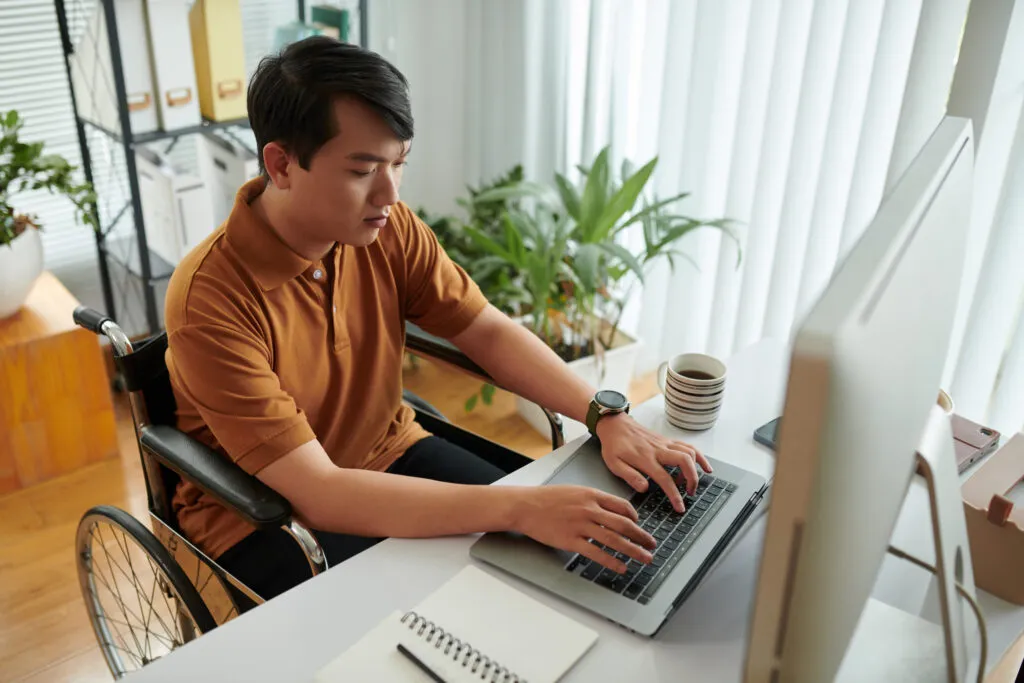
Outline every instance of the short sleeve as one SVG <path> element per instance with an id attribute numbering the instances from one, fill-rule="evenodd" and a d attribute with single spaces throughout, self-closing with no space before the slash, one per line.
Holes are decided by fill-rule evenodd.
<path id="1" fill-rule="evenodd" d="M 450 338 L 464 331 L 487 305 L 487 299 L 462 267 L 451 260 L 438 241 L 432 230 L 405 205 L 398 205 L 402 208 L 400 218 L 406 258 L 406 318 L 429 333 L 444 338 Z"/>
<path id="2" fill-rule="evenodd" d="M 201 303 L 197 322 L 186 322 L 169 332 L 169 369 L 173 386 L 196 410 L 219 444 L 235 462 L 250 474 L 254 474 L 272 462 L 316 437 L 304 414 L 289 394 L 284 391 L 272 367 L 268 348 L 264 340 L 242 324 L 232 324 L 230 319 L 217 320 L 211 315 L 203 315 Z"/>

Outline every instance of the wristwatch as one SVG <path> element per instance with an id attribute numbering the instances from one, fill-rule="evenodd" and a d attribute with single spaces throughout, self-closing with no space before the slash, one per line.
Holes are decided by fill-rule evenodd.
<path id="1" fill-rule="evenodd" d="M 597 424 L 602 417 L 609 415 L 623 413 L 628 413 L 630 409 L 630 403 L 625 395 L 615 390 L 602 390 L 597 392 L 590 403 L 586 419 L 586 425 L 590 433 L 595 436 Z"/>

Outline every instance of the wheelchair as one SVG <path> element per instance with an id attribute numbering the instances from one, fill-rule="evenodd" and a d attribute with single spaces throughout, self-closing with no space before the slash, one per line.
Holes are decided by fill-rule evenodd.
<path id="1" fill-rule="evenodd" d="M 88 615 L 106 663 L 116 679 L 138 669 L 246 611 L 262 604 L 265 600 L 196 547 L 180 531 L 170 503 L 180 479 L 192 482 L 258 529 L 283 528 L 300 547 L 314 576 L 328 569 L 325 556 L 312 531 L 292 517 L 289 501 L 229 460 L 176 429 L 175 402 L 164 357 L 168 342 L 165 332 L 132 342 L 114 321 L 92 309 L 80 306 L 73 314 L 75 323 L 109 340 L 118 374 L 128 395 L 145 480 L 149 518 L 147 526 L 125 511 L 105 504 L 91 508 L 81 517 L 76 534 L 77 573 Z M 406 391 L 402 398 L 415 409 L 416 420 L 429 432 L 472 451 L 508 473 L 530 462 L 525 456 L 457 427 L 426 401 Z M 410 324 L 406 326 L 406 348 L 410 353 L 451 365 L 484 381 L 494 383 L 487 373 L 451 344 Z M 553 450 L 564 444 L 561 417 L 547 410 Z"/>

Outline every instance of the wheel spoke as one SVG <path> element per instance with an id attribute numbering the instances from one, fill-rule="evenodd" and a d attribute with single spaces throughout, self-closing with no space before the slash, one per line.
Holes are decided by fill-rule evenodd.
<path id="1" fill-rule="evenodd" d="M 118 542 L 118 535 L 114 534 L 115 541 L 119 548 L 128 565 L 130 574 L 129 579 L 132 583 L 134 588 L 140 615 L 145 613 L 141 597 L 145 590 L 138 581 L 137 577 L 128 548 L 128 543 L 122 531 L 120 542 Z M 145 654 L 147 659 L 151 659 L 152 652 L 148 626 L 144 620 L 140 619 L 144 630 L 145 644 Z"/>
<path id="2" fill-rule="evenodd" d="M 124 577 L 129 581 L 131 581 L 136 588 L 136 595 L 138 595 L 140 590 L 144 592 L 144 590 L 133 577 L 128 575 L 119 565 L 115 565 Z M 175 633 L 161 617 L 159 613 L 155 611 L 154 615 L 163 627 L 167 633 Z M 147 560 L 154 572 L 154 576 L 159 573 L 154 565 L 148 555 L 146 555 Z M 140 617 L 131 612 L 131 615 L 136 617 L 141 625 L 145 621 Z M 169 614 L 173 615 L 177 612 L 168 605 Z M 125 611 L 128 608 L 122 604 Z"/>
<path id="3" fill-rule="evenodd" d="M 168 597 L 165 590 L 160 590 L 159 592 L 168 612 L 169 617 L 176 624 L 174 629 L 167 626 L 157 613 L 157 617 L 168 633 L 179 637 L 177 620 L 178 609 L 168 601 Z M 153 567 L 152 558 L 147 557 L 147 560 L 155 572 L 157 568 Z M 183 645 L 183 637 L 177 638 Z M 178 597 L 174 597 L 176 602 Z"/>
<path id="4" fill-rule="evenodd" d="M 174 640 L 166 635 L 155 632 L 151 632 L 152 636 L 163 644 L 169 649 L 173 649 L 176 645 Z M 108 617 L 104 618 L 109 622 L 126 626 L 131 629 L 133 625 Z"/>
<path id="5" fill-rule="evenodd" d="M 122 597 L 116 580 L 112 580 L 113 586 L 112 592 L 117 596 L 118 605 L 127 620 L 130 612 Z M 112 560 L 103 541 L 103 535 L 97 526 L 97 535 L 100 541 L 100 547 L 103 549 L 104 555 L 107 559 L 108 566 L 117 566 Z M 131 632 L 132 638 L 136 645 L 140 653 L 144 652 L 137 638 L 133 629 Z M 112 590 L 109 584 L 107 584 L 108 590 Z"/>

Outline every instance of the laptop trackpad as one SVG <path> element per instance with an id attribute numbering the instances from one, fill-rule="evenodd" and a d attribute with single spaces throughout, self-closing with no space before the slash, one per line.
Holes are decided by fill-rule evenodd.
<path id="1" fill-rule="evenodd" d="M 546 481 L 544 485 L 580 485 L 598 489 L 628 500 L 634 492 L 625 482 L 609 471 L 601 456 L 599 442 L 592 436 Z"/>

